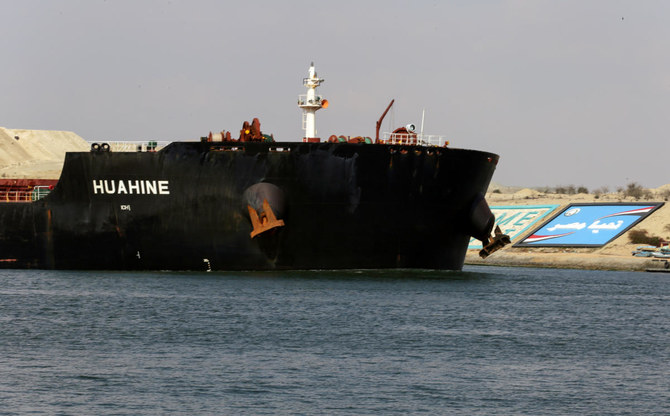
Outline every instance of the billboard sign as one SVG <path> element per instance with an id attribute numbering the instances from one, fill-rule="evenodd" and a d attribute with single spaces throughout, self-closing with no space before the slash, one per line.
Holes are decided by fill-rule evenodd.
<path id="1" fill-rule="evenodd" d="M 617 237 L 639 222 L 651 213 L 663 205 L 663 203 L 594 203 L 590 204 L 571 204 L 558 213 L 543 225 L 536 229 L 522 241 L 514 245 L 518 247 L 557 246 L 586 247 L 600 247 Z"/>
<path id="2" fill-rule="evenodd" d="M 560 205 L 519 205 L 515 206 L 494 206 L 490 207 L 491 211 L 495 217 L 495 225 L 500 226 L 502 232 L 510 237 L 511 240 L 522 234 L 528 229 L 555 210 Z M 471 238 L 467 249 L 481 249 L 482 245 L 480 241 L 474 238 Z"/>

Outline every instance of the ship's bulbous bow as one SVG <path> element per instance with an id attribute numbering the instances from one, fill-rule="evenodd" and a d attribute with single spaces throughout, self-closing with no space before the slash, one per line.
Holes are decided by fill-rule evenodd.
<path id="1" fill-rule="evenodd" d="M 472 203 L 469 218 L 469 231 L 471 236 L 480 240 L 485 244 L 488 240 L 489 236 L 493 229 L 495 222 L 495 218 L 489 207 L 487 202 L 482 194 L 478 192 Z"/>
<path id="2" fill-rule="evenodd" d="M 491 211 L 483 195 L 479 192 L 472 202 L 469 218 L 470 235 L 475 238 L 479 239 L 482 243 L 483 248 L 479 253 L 480 257 L 485 258 L 494 252 L 502 248 L 506 245 L 511 243 L 510 237 L 502 233 L 499 227 L 496 226 L 494 231 L 495 221 L 495 216 Z"/>

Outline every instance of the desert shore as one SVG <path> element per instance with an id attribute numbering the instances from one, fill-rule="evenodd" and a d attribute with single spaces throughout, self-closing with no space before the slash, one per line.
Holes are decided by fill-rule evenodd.
<path id="1" fill-rule="evenodd" d="M 670 241 L 670 205 L 666 200 L 670 184 L 651 190 L 650 200 L 646 198 L 639 200 L 624 196 L 618 192 L 601 195 L 587 194 L 575 194 L 571 195 L 544 193 L 529 189 L 522 189 L 515 192 L 506 191 L 493 185 L 486 196 L 489 206 L 533 205 L 559 205 L 559 210 L 571 203 L 664 202 L 665 204 L 628 231 L 601 248 L 539 248 L 515 247 L 509 245 L 485 259 L 480 258 L 477 250 L 468 250 L 465 260 L 466 264 L 525 267 L 573 268 L 578 269 L 641 271 L 663 268 L 665 261 L 655 261 L 650 258 L 634 257 L 632 253 L 639 244 L 630 243 L 629 234 L 632 230 L 645 230 L 651 235 L 658 236 Z M 512 240 L 512 244 L 528 236 L 534 227 Z"/>

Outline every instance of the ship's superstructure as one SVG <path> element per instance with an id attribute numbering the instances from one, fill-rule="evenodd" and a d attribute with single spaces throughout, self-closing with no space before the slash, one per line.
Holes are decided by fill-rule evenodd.
<path id="1" fill-rule="evenodd" d="M 307 89 L 307 93 L 299 96 L 298 101 L 298 105 L 303 111 L 302 125 L 304 132 L 304 140 L 309 141 L 312 139 L 318 138 L 317 134 L 315 116 L 317 110 L 328 107 L 328 100 L 316 93 L 316 88 L 325 80 L 318 77 L 315 70 L 314 63 L 311 63 L 308 74 L 308 77 L 303 79 L 303 84 Z"/>

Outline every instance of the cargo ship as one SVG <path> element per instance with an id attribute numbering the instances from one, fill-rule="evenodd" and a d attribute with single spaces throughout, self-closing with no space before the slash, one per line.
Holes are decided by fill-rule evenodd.
<path id="1" fill-rule="evenodd" d="M 0 183 L 0 267 L 13 268 L 116 270 L 267 270 L 411 268 L 461 270 L 471 235 L 484 242 L 483 256 L 504 243 L 504 236 L 492 235 L 494 218 L 483 198 L 500 156 L 496 154 L 450 147 L 445 140 L 418 132 L 411 124 L 379 137 L 380 126 L 393 101 L 378 120 L 374 137 L 331 136 L 323 140 L 316 135 L 315 112 L 328 106 L 328 101 L 315 91 L 324 80 L 316 75 L 313 63 L 303 81 L 307 93 L 298 97 L 298 106 L 303 112 L 303 141 L 281 142 L 261 132 L 259 120 L 244 123 L 239 135 L 224 131 L 192 141 L 173 142 L 162 147 L 155 142 L 127 151 L 118 151 L 109 143 L 93 143 L 89 152 L 67 152 L 58 181 L 26 181 L 14 187 Z"/>

